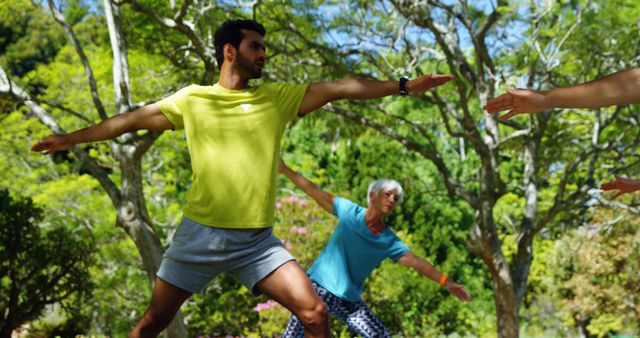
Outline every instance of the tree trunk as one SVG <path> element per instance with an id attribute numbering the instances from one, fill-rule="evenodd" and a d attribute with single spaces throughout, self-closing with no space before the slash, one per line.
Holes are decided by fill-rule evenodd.
<path id="1" fill-rule="evenodd" d="M 487 241 L 487 238 L 475 239 L 473 235 L 470 241 L 469 249 L 481 257 L 490 270 L 493 282 L 493 292 L 496 311 L 498 336 L 502 338 L 517 338 L 519 334 L 519 324 L 518 320 L 519 304 L 515 296 L 512 275 L 509 267 L 499 247 L 499 242 L 495 242 Z M 480 233 L 480 225 L 475 224 L 473 233 L 477 234 Z"/>
<path id="2" fill-rule="evenodd" d="M 469 241 L 469 250 L 479 256 L 485 263 L 489 269 L 493 280 L 493 292 L 496 311 L 498 336 L 502 338 L 517 338 L 519 333 L 518 313 L 519 307 L 519 303 L 515 297 L 514 286 L 514 282 L 510 267 L 501 250 L 501 244 L 492 214 L 494 203 L 491 198 L 485 197 L 480 200 L 476 210 L 476 218 Z"/>
<path id="3" fill-rule="evenodd" d="M 117 210 L 117 225 L 125 229 L 134 241 L 142 259 L 143 267 L 147 274 L 152 286 L 155 286 L 156 273 L 160 265 L 164 251 L 161 242 L 153 228 L 146 206 L 142 187 L 141 164 L 141 154 L 140 147 L 144 145 L 137 146 L 125 145 L 114 146 L 114 153 L 119 162 L 122 175 L 122 192 L 123 198 Z M 169 327 L 163 332 L 166 338 L 182 338 L 187 336 L 181 312 L 178 311 Z"/>
<path id="4" fill-rule="evenodd" d="M 164 250 L 158 237 L 152 226 L 152 222 L 146 207 L 142 186 L 141 161 L 143 154 L 147 151 L 159 134 L 149 132 L 140 139 L 130 143 L 132 135 L 122 135 L 121 140 L 126 141 L 121 144 L 112 143 L 114 155 L 119 162 L 122 175 L 121 187 L 123 199 L 117 206 L 117 224 L 125 229 L 134 241 L 142 258 L 143 266 L 153 287 L 155 286 L 156 274 L 161 262 Z M 105 14 L 107 21 L 113 57 L 113 73 L 114 89 L 118 114 L 125 113 L 133 108 L 131 93 L 128 58 L 119 7 L 110 0 L 104 0 Z M 165 331 L 165 338 L 183 338 L 187 336 L 180 310 L 178 311 L 169 327 Z"/>
<path id="5" fill-rule="evenodd" d="M 493 275 L 493 291 L 496 309 L 498 337 L 505 338 L 517 338 L 519 335 L 518 305 L 515 299 L 512 286 L 501 278 L 504 274 L 508 274 L 508 271 L 500 271 L 499 275 Z"/>

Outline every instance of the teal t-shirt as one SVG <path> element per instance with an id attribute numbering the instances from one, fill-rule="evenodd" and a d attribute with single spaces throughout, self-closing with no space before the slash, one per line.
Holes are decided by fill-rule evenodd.
<path id="1" fill-rule="evenodd" d="M 344 198 L 336 197 L 334 201 L 333 212 L 340 220 L 328 243 L 308 271 L 310 277 L 336 296 L 345 300 L 354 302 L 361 300 L 361 294 L 364 281 L 370 274 L 384 259 L 389 258 L 396 260 L 411 251 L 389 227 L 379 234 L 375 235 L 367 228 L 364 217 L 366 209 Z"/>

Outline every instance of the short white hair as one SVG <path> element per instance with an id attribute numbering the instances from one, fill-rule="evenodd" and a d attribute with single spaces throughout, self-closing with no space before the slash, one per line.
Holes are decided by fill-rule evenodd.
<path id="1" fill-rule="evenodd" d="M 381 179 L 372 182 L 369 186 L 367 192 L 367 205 L 371 204 L 371 192 L 376 196 L 381 192 L 385 192 L 394 191 L 398 194 L 398 203 L 402 202 L 404 198 L 404 194 L 403 189 L 397 181 L 388 179 Z"/>

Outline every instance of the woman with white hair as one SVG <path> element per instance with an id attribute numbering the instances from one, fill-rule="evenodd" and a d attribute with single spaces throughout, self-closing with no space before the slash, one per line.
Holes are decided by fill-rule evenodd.
<path id="1" fill-rule="evenodd" d="M 365 280 L 384 259 L 389 258 L 403 265 L 414 269 L 431 280 L 438 282 L 460 300 L 468 301 L 472 298 L 466 293 L 463 286 L 456 283 L 428 262 L 414 254 L 388 226 L 384 220 L 403 199 L 403 190 L 400 184 L 393 180 L 378 180 L 371 183 L 367 191 L 368 207 L 364 208 L 347 199 L 334 196 L 322 190 L 315 184 L 291 169 L 280 159 L 279 171 L 319 204 L 322 208 L 338 217 L 338 224 L 329 241 L 307 272 L 317 293 L 327 305 L 329 312 L 347 324 L 351 330 L 364 337 L 390 337 L 388 331 L 361 299 L 362 288 Z M 297 317 L 292 315 L 282 337 L 304 337 L 304 327 Z"/>

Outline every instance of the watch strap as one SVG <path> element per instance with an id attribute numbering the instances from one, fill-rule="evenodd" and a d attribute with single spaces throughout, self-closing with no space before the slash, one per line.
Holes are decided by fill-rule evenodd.
<path id="1" fill-rule="evenodd" d="M 399 80 L 399 89 L 400 95 L 405 96 L 409 94 L 408 89 L 407 91 L 406 85 L 409 80 L 409 79 L 405 77 L 401 77 Z"/>

